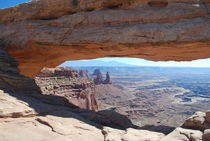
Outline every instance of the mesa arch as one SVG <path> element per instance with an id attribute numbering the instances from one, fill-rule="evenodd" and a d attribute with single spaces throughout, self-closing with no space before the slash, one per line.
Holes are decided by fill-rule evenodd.
<path id="1" fill-rule="evenodd" d="M 187 61 L 195 59 L 210 58 L 210 0 L 53 0 L 39 0 L 26 3 L 10 8 L 4 9 L 0 9 L 0 49 L 6 50 L 17 62 L 21 74 L 32 78 L 44 67 L 54 67 L 67 60 L 89 59 L 101 57 L 134 57 L 157 61 L 161 60 L 164 61 L 170 60 L 181 61 Z"/>

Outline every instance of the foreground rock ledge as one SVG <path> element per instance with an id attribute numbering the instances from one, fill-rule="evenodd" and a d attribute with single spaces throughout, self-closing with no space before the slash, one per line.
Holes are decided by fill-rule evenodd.
<path id="1" fill-rule="evenodd" d="M 0 48 L 7 50 L 18 63 L 21 73 L 27 76 L 33 77 L 44 67 L 53 67 L 67 60 L 88 59 L 102 57 L 134 57 L 157 61 L 173 60 L 180 61 L 206 58 L 210 57 L 210 0 L 204 0 L 201 1 L 193 0 L 129 0 L 73 0 L 39 0 L 26 3 L 10 8 L 0 10 Z"/>
<path id="2" fill-rule="evenodd" d="M 99 118 L 97 123 L 83 118 L 83 114 L 87 114 L 87 111 L 82 113 L 75 113 L 75 108 L 74 110 L 66 106 L 50 104 L 42 99 L 38 99 L 30 96 L 31 95 L 23 95 L 17 99 L 17 98 L 5 92 L 0 90 L 0 132 L 0 141 L 12 141 L 16 140 L 21 141 L 29 141 L 27 140 L 36 141 L 50 140 L 53 141 L 87 141 L 87 139 L 94 141 L 209 141 L 210 134 L 209 128 L 205 129 L 205 131 L 195 130 L 189 129 L 185 127 L 177 127 L 174 131 L 167 135 L 161 133 L 144 130 L 140 130 L 131 128 L 127 128 L 126 130 L 122 130 L 108 127 L 101 124 Z M 192 116 L 193 117 L 204 116 L 205 120 L 209 119 L 209 112 L 205 113 L 199 112 Z M 90 113 L 86 116 L 94 116 L 99 113 Z M 191 122 L 197 122 L 198 118 L 194 118 Z M 105 117 L 108 122 L 112 118 Z M 121 118 L 117 118 L 119 119 L 114 122 L 120 122 Z M 111 126 L 114 123 L 109 122 Z M 101 115 L 102 119 L 104 117 Z"/>

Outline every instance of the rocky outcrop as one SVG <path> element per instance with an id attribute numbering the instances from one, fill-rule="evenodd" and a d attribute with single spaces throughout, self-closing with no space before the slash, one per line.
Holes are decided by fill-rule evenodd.
<path id="1" fill-rule="evenodd" d="M 103 84 L 103 76 L 100 70 L 99 69 L 95 69 L 92 75 L 94 78 L 94 82 L 96 85 Z"/>
<path id="2" fill-rule="evenodd" d="M 94 82 L 96 85 L 105 84 L 111 84 L 111 81 L 110 76 L 108 72 L 106 73 L 106 77 L 104 81 L 103 76 L 100 70 L 101 69 L 95 69 L 92 75 L 94 80 Z"/>
<path id="3" fill-rule="evenodd" d="M 85 123 L 75 118 L 69 118 L 52 116 L 48 116 L 46 117 L 22 118 L 14 119 L 0 119 L 1 126 L 0 127 L 0 139 L 3 141 L 12 141 L 16 140 L 21 141 L 44 141 L 42 140 L 51 141 L 87 141 L 87 138 L 91 140 L 92 141 L 103 141 L 103 135 L 102 135 L 100 130 L 95 127 Z"/>
<path id="4" fill-rule="evenodd" d="M 204 141 L 210 141 L 210 129 L 206 129 L 204 132 L 203 136 L 202 136 Z"/>
<path id="5" fill-rule="evenodd" d="M 96 112 L 89 111 L 85 111 L 80 109 L 76 109 L 72 111 L 78 114 L 86 119 L 87 119 L 94 122 L 94 123 L 101 124 L 105 126 L 108 126 L 113 128 L 122 129 L 133 128 L 135 127 L 129 119 L 124 115 L 122 115 L 114 111 L 110 110 L 103 110 Z"/>
<path id="6" fill-rule="evenodd" d="M 200 131 L 196 130 L 184 129 L 179 127 L 176 129 L 171 133 L 165 137 L 160 140 L 161 141 L 202 141 L 202 137 L 203 133 Z"/>
<path id="7" fill-rule="evenodd" d="M 130 128 L 129 128 L 126 130 L 125 131 L 121 130 L 113 129 L 108 127 L 104 127 L 102 131 L 103 135 L 104 133 L 105 139 L 104 141 L 159 141 L 162 137 L 166 136 L 165 135 L 161 133 L 153 132 L 145 130 L 138 130 Z"/>
<path id="8" fill-rule="evenodd" d="M 209 141 L 209 131 L 210 127 L 208 121 L 205 120 L 209 118 L 207 115 L 208 111 L 207 113 L 200 112 L 196 112 L 193 116 L 189 117 L 182 126 L 177 128 L 172 132 L 166 136 L 160 139 L 160 141 Z"/>
<path id="9" fill-rule="evenodd" d="M 206 121 L 210 123 L 210 112 L 209 110 L 206 114 Z"/>
<path id="10" fill-rule="evenodd" d="M 35 79 L 37 84 L 40 88 L 43 94 L 50 95 L 55 95 L 64 97 L 71 103 L 82 108 L 97 111 L 98 107 L 95 96 L 95 86 L 93 82 L 85 76 L 88 75 L 82 71 L 72 70 L 74 69 L 69 68 L 65 67 L 67 68 L 58 68 L 52 69 L 46 68 L 41 71 L 39 75 Z"/>
<path id="11" fill-rule="evenodd" d="M 208 129 L 210 128 L 210 122 L 206 119 L 209 119 L 209 114 L 208 114 L 201 112 L 196 112 L 195 114 L 188 118 L 182 126 L 182 127 L 194 129 L 205 131 L 203 130 Z"/>
<path id="12" fill-rule="evenodd" d="M 59 141 L 68 141 L 70 140 L 75 141 L 79 140 L 82 141 L 86 141 L 88 137 L 88 139 L 95 141 L 103 141 L 104 137 L 101 132 L 99 128 L 100 126 L 77 115 L 71 112 L 71 108 L 66 107 L 61 105 L 56 105 L 46 103 L 36 99 L 28 95 L 16 98 L 16 97 L 2 91 L 0 91 L 0 141 L 12 141 L 16 140 L 21 141 L 29 141 L 27 140 L 36 141 L 46 140 Z"/>
<path id="13" fill-rule="evenodd" d="M 23 101 L 18 100 L 17 98 L 13 97 L 1 90 L 0 91 L 0 118 L 4 118 L 11 117 L 15 118 L 22 117 L 30 117 L 35 115 L 38 113 L 35 110 L 29 107 L 28 103 L 27 103 Z"/>
<path id="14" fill-rule="evenodd" d="M 209 47 L 210 43 L 210 22 L 209 18 L 210 8 L 210 4 L 209 0 L 204 0 L 200 1 L 194 0 L 186 0 L 182 1 L 178 0 L 132 0 L 130 1 L 124 0 L 55 0 L 37 0 L 9 8 L 0 10 L 0 40 L 1 48 L 4 47 L 19 64 L 19 68 L 21 73 L 27 76 L 34 77 L 44 67 L 54 67 L 67 60 L 89 59 L 103 57 L 131 57 L 142 58 L 152 60 L 173 60 L 180 61 L 206 58 L 210 57 L 210 51 Z"/>
<path id="15" fill-rule="evenodd" d="M 34 82 L 34 80 L 32 79 L 19 74 L 19 72 L 18 67 L 17 69 L 18 64 L 5 50 L 0 48 L 0 89 L 2 89 L 8 91 L 23 92 L 24 90 L 25 94 L 27 92 L 31 93 L 32 92 L 38 92 L 39 90 L 39 89 Z"/>
<path id="16" fill-rule="evenodd" d="M 106 73 L 106 78 L 103 83 L 104 84 L 111 84 L 112 83 L 110 77 L 109 72 Z"/>
<path id="17" fill-rule="evenodd" d="M 79 70 L 79 75 L 80 77 L 84 77 L 89 78 L 88 71 L 86 70 Z"/>

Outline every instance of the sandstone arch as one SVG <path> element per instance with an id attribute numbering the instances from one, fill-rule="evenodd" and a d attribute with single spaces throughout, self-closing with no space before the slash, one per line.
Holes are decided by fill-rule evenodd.
<path id="1" fill-rule="evenodd" d="M 166 3 L 165 0 L 98 0 L 40 0 L 27 3 L 14 7 L 0 10 L 0 48 L 5 50 L 18 62 L 18 66 L 21 73 L 26 76 L 33 77 L 44 67 L 53 67 L 67 60 L 88 59 L 102 57 L 132 57 L 143 58 L 156 61 L 161 60 L 173 60 L 180 61 L 206 58 L 210 57 L 210 0 L 168 0 Z"/>

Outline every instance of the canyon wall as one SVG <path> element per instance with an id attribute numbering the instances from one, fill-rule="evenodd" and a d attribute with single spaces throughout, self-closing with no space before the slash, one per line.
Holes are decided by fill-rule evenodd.
<path id="1" fill-rule="evenodd" d="M 210 8 L 210 0 L 129 0 L 73 0 L 38 0 L 19 5 L 15 7 L 4 9 L 0 9 L 0 40 L 1 48 L 3 48 L 19 63 L 18 68 L 22 74 L 34 78 L 43 67 L 54 67 L 67 60 L 88 59 L 102 57 L 134 57 L 157 61 L 161 60 L 164 61 L 168 60 L 185 61 L 210 57 L 210 27 L 210 22 L 209 18 Z"/>
<path id="2" fill-rule="evenodd" d="M 94 82 L 87 78 L 88 75 L 87 72 L 74 70 L 70 68 L 63 68 L 59 67 L 61 68 L 56 68 L 52 69 L 48 68 L 44 68 L 35 79 L 37 84 L 40 88 L 43 94 L 48 95 L 53 95 L 65 97 L 69 102 L 70 103 L 75 105 L 81 108 L 91 110 L 97 111 L 98 107 L 95 96 L 95 87 Z"/>

